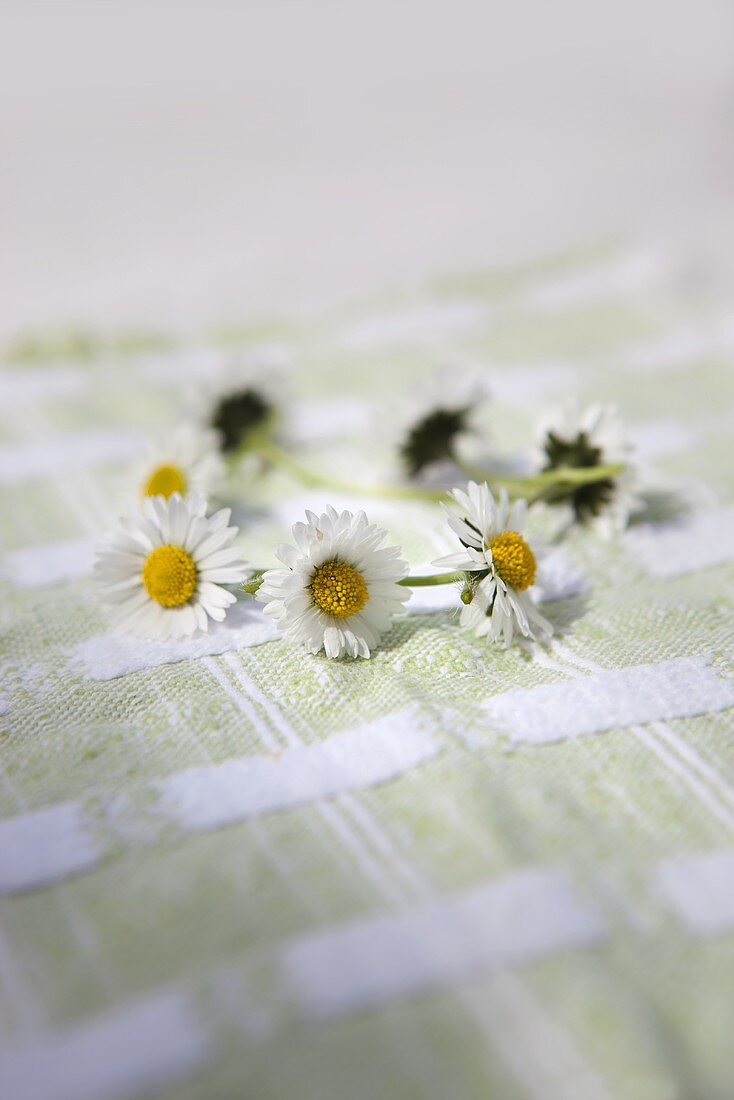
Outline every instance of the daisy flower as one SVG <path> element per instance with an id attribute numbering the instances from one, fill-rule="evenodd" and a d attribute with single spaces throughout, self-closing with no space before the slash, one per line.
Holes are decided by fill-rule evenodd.
<path id="1" fill-rule="evenodd" d="M 113 607 L 118 628 L 159 640 L 188 636 L 199 629 L 207 632 L 209 619 L 224 621 L 227 609 L 237 598 L 220 585 L 241 583 L 245 575 L 245 564 L 238 550 L 230 546 L 239 529 L 228 525 L 231 509 L 223 509 L 207 518 L 205 501 L 194 495 L 185 499 L 178 492 L 168 496 L 146 497 L 141 510 L 121 519 L 119 528 L 98 547 L 95 573 L 104 600 Z"/>
<path id="2" fill-rule="evenodd" d="M 626 529 L 631 513 L 639 509 L 641 502 L 636 490 L 637 473 L 630 465 L 631 446 L 615 406 L 596 403 L 583 409 L 576 404 L 570 404 L 551 412 L 539 425 L 540 459 L 543 471 L 550 471 L 564 466 L 581 468 L 602 465 L 624 464 L 625 470 L 615 477 L 583 485 L 569 491 L 555 503 L 569 505 L 577 522 L 593 523 L 601 533 L 610 537 Z"/>
<path id="3" fill-rule="evenodd" d="M 410 593 L 396 582 L 407 575 L 407 563 L 401 559 L 399 547 L 382 547 L 388 532 L 369 523 L 365 513 L 338 512 L 330 507 L 322 515 L 306 512 L 307 523 L 298 522 L 291 528 L 297 546 L 280 545 L 276 555 L 286 568 L 266 571 L 256 598 L 267 605 L 264 610 L 294 642 L 302 642 L 309 653 L 317 653 L 323 648 L 328 658 L 337 658 L 344 655 L 369 658 L 382 633 L 390 629 L 393 614 L 401 611 Z"/>
<path id="4" fill-rule="evenodd" d="M 418 403 L 414 403 L 399 430 L 398 450 L 401 461 L 409 476 L 414 477 L 427 473 L 438 463 L 454 462 L 461 442 L 474 430 L 472 420 L 478 408 L 488 397 L 486 382 L 480 371 L 467 368 L 463 370 L 447 368 L 437 372 L 429 381 Z"/>
<path id="5" fill-rule="evenodd" d="M 451 493 L 458 508 L 457 513 L 444 505 L 450 527 L 465 548 L 460 552 L 443 558 L 433 564 L 464 571 L 469 575 L 462 597 L 461 625 L 492 642 L 502 638 L 506 646 L 512 642 L 515 632 L 530 640 L 544 640 L 552 634 L 552 626 L 537 610 L 530 593 L 536 579 L 537 565 L 535 554 L 522 534 L 527 510 L 526 501 L 519 500 L 510 506 L 506 492 L 502 490 L 497 503 L 488 486 L 470 481 L 465 492 L 457 488 Z"/>
<path id="6" fill-rule="evenodd" d="M 222 453 L 230 457 L 245 448 L 249 440 L 258 432 L 269 432 L 278 420 L 282 411 L 285 382 L 277 358 L 263 353 L 257 363 L 240 360 L 230 362 L 188 396 L 192 413 L 204 427 L 217 433 Z"/>
<path id="7" fill-rule="evenodd" d="M 193 424 L 185 423 L 178 427 L 161 446 L 151 451 L 140 471 L 139 479 L 141 496 L 162 496 L 168 499 L 175 491 L 183 496 L 193 493 L 206 498 L 217 488 L 224 474 L 224 464 L 219 453 L 219 438 L 216 431 L 196 428 Z"/>

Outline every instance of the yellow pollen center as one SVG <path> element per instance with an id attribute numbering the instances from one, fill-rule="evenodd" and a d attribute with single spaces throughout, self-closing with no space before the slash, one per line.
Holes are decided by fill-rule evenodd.
<path id="1" fill-rule="evenodd" d="M 182 471 L 174 465 L 162 465 L 154 470 L 146 483 L 143 494 L 145 496 L 154 496 L 161 495 L 167 498 L 176 491 L 183 495 L 186 490 L 186 479 Z"/>
<path id="2" fill-rule="evenodd" d="M 178 607 L 188 602 L 195 592 L 197 581 L 197 571 L 195 563 L 186 551 L 179 547 L 171 545 L 163 545 L 153 550 L 146 558 L 142 570 L 142 580 L 148 595 L 163 607 Z"/>
<path id="3" fill-rule="evenodd" d="M 335 560 L 325 563 L 317 568 L 312 578 L 310 587 L 314 604 L 326 613 L 339 618 L 346 618 L 360 611 L 370 598 L 366 583 L 361 573 L 351 566 L 339 561 Z"/>
<path id="4" fill-rule="evenodd" d="M 520 591 L 525 590 L 534 583 L 537 569 L 535 556 L 525 539 L 515 531 L 504 531 L 491 540 L 488 547 L 491 551 L 494 567 L 497 573 L 506 584 Z"/>

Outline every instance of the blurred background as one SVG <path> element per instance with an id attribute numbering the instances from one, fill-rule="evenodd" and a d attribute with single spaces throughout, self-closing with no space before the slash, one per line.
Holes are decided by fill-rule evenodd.
<path id="1" fill-rule="evenodd" d="M 686 256 L 703 285 L 731 286 L 734 217 L 734 8 L 728 0 L 624 0 L 598 5 L 585 0 L 432 3 L 425 0 L 200 0 L 2 0 L 0 21 L 0 339 L 40 326 L 152 324 L 188 330 L 226 319 L 324 307 L 387 287 L 409 288 L 438 273 L 503 266 L 613 235 L 658 242 Z"/>

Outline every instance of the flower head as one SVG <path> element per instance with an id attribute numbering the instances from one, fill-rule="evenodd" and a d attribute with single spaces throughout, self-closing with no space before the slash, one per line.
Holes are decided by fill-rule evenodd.
<path id="1" fill-rule="evenodd" d="M 451 529 L 458 537 L 464 550 L 433 563 L 467 572 L 467 580 L 462 597 L 461 624 L 490 641 L 502 640 L 509 646 L 515 633 L 532 640 L 544 638 L 552 633 L 552 626 L 537 610 L 531 595 L 537 572 L 536 556 L 523 535 L 527 506 L 525 501 L 516 501 L 511 507 L 504 489 L 496 503 L 488 485 L 469 482 L 466 491 L 454 488 L 452 495 L 458 510 L 445 509 Z"/>
<path id="2" fill-rule="evenodd" d="M 162 445 L 152 450 L 141 469 L 139 477 L 141 497 L 160 496 L 167 498 L 176 492 L 183 496 L 193 493 L 206 498 L 216 489 L 224 473 L 224 466 L 219 451 L 219 439 L 216 432 L 198 428 L 192 424 L 184 423 L 178 427 Z"/>
<path id="3" fill-rule="evenodd" d="M 625 469 L 616 476 L 572 488 L 556 502 L 569 505 L 577 522 L 594 522 L 603 533 L 612 534 L 623 530 L 627 525 L 630 514 L 640 505 L 635 489 L 636 474 L 629 464 L 631 448 L 615 406 L 595 404 L 583 409 L 574 403 L 552 412 L 542 421 L 539 431 L 542 469 L 548 471 L 563 467 L 584 468 L 599 465 L 624 465 Z"/>
<path id="4" fill-rule="evenodd" d="M 403 465 L 411 478 L 425 473 L 438 463 L 453 462 L 462 438 L 472 431 L 472 420 L 478 405 L 487 398 L 486 380 L 476 371 L 467 368 L 464 372 L 443 370 L 430 379 L 417 407 L 412 408 L 401 429 L 398 451 Z"/>
<path id="5" fill-rule="evenodd" d="M 293 641 L 303 643 L 309 653 L 317 653 L 323 648 L 329 658 L 345 656 L 368 658 L 384 632 L 390 628 L 393 614 L 401 611 L 410 593 L 396 582 L 407 574 L 407 563 L 401 560 L 399 547 L 383 547 L 388 532 L 369 523 L 365 513 L 338 512 L 330 507 L 322 515 L 306 512 L 307 523 L 296 523 L 292 530 L 296 546 L 280 545 L 276 555 L 286 568 L 266 571 L 256 599 L 266 604 L 264 613 L 271 616 Z"/>
<path id="6" fill-rule="evenodd" d="M 190 394 L 191 412 L 205 428 L 216 432 L 223 454 L 230 455 L 243 451 L 258 434 L 269 432 L 278 420 L 283 403 L 284 381 L 277 360 L 263 351 L 256 363 L 237 360 L 225 365 L 203 384 Z"/>
<path id="7" fill-rule="evenodd" d="M 220 433 L 222 440 L 222 448 L 224 452 L 236 450 L 246 437 L 256 429 L 261 428 L 272 415 L 273 410 L 262 390 L 249 386 L 245 386 L 220 396 L 211 410 L 211 425 Z"/>
<path id="8" fill-rule="evenodd" d="M 207 631 L 209 619 L 222 621 L 236 597 L 220 585 L 241 583 L 245 574 L 245 564 L 238 550 L 230 545 L 238 532 L 237 527 L 229 527 L 230 509 L 223 509 L 207 518 L 205 501 L 195 495 L 185 499 L 176 491 L 167 498 L 160 496 L 145 498 L 140 511 L 121 519 L 119 528 L 98 547 L 95 573 L 104 600 L 114 608 L 117 624 L 121 629 L 160 640 L 190 635 L 198 629 Z"/>
<path id="9" fill-rule="evenodd" d="M 469 407 L 444 405 L 435 407 L 419 417 L 410 427 L 400 448 L 400 455 L 409 475 L 414 477 L 423 471 L 431 463 L 454 459 L 457 437 L 468 429 Z"/>

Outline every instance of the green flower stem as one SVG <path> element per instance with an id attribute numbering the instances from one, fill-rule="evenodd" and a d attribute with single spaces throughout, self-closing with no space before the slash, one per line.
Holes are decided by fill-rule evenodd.
<path id="1" fill-rule="evenodd" d="M 302 463 L 271 440 L 261 440 L 255 450 L 263 458 L 307 486 L 387 499 L 404 500 L 410 499 L 436 503 L 450 499 L 447 491 L 416 486 L 370 485 L 355 483 L 315 471 Z M 493 491 L 505 488 L 511 498 L 526 498 L 530 503 L 562 495 L 568 489 L 617 476 L 625 468 L 620 464 L 585 468 L 563 467 L 527 477 L 509 477 L 497 476 L 475 469 L 465 469 L 466 474 L 480 481 L 486 481 Z"/>
<path id="2" fill-rule="evenodd" d="M 450 584 L 465 581 L 466 577 L 465 573 L 461 571 L 455 571 L 438 574 L 406 577 L 396 582 L 400 585 L 407 587 L 420 587 Z M 256 569 L 251 578 L 240 586 L 241 591 L 250 595 L 255 595 L 263 581 L 263 576 L 266 570 Z"/>
<path id="3" fill-rule="evenodd" d="M 456 571 L 439 574 L 418 576 L 408 576 L 396 582 L 400 585 L 407 587 L 419 587 L 449 584 L 465 581 L 465 573 L 462 571 Z"/>
<path id="4" fill-rule="evenodd" d="M 257 453 L 270 462 L 309 487 L 333 489 L 342 492 L 393 499 L 415 499 L 433 503 L 448 499 L 444 491 L 412 486 L 382 486 L 358 484 L 318 472 L 306 466 L 271 441 L 266 441 L 257 448 Z"/>
<path id="5" fill-rule="evenodd" d="M 569 490 L 579 486 L 614 478 L 624 470 L 624 464 L 586 467 L 561 467 L 525 477 L 497 476 L 473 467 L 462 466 L 464 472 L 470 477 L 479 482 L 486 481 L 493 491 L 504 488 L 511 498 L 524 497 L 530 503 L 564 497 Z"/>

